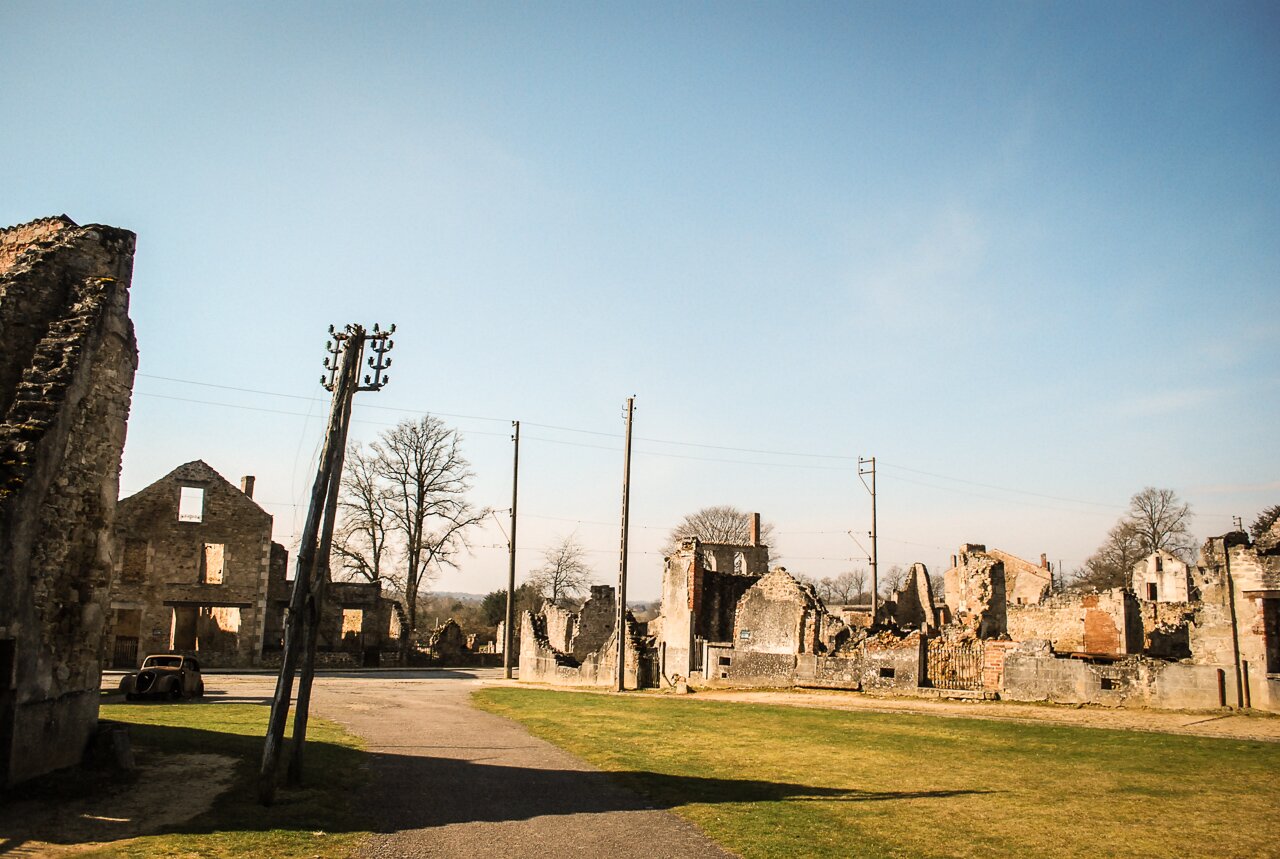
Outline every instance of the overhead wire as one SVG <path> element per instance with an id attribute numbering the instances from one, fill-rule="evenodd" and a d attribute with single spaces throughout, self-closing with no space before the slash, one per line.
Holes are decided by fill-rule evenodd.
<path id="1" fill-rule="evenodd" d="M 1061 496 L 987 483 L 882 461 L 880 466 L 891 470 L 921 475 L 958 484 L 1054 501 L 1091 506 L 1113 511 L 1126 509 L 1122 505 Z M 842 466 L 747 460 L 699 456 L 640 449 L 633 453 L 637 456 L 759 467 L 827 471 L 845 471 Z M 772 450 L 642 437 L 636 437 L 637 441 L 702 449 L 813 459 L 855 461 L 859 458 L 853 455 Z M 312 404 L 326 401 L 322 398 L 152 374 L 138 373 L 139 377 L 237 392 L 306 401 Z M 136 395 L 169 400 L 311 419 L 314 414 L 233 403 L 220 402 L 142 391 Z M 507 423 L 507 418 L 423 410 L 361 402 L 357 408 L 412 414 L 426 414 L 457 419 Z M 522 421 L 527 426 L 621 440 L 623 434 L 531 421 Z M 621 445 L 611 446 L 536 436 L 524 436 L 529 441 L 613 452 L 621 451 Z M 934 489 L 1005 503 L 1011 500 L 898 476 L 899 481 Z M 1084 513 L 1088 511 L 1022 501 L 1021 504 L 1059 512 Z M 501 437 L 507 433 L 468 429 L 465 434 Z M 353 422 L 381 426 L 388 425 L 385 421 L 352 418 Z M 1219 517 L 1226 514 L 1202 513 Z"/>

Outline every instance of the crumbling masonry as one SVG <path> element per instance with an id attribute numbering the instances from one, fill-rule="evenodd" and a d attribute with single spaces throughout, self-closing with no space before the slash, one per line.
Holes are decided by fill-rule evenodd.
<path id="1" fill-rule="evenodd" d="M 79 761 L 98 718 L 100 654 L 111 565 L 111 532 L 138 349 L 127 307 L 136 237 L 128 231 L 102 225 L 79 226 L 64 215 L 0 230 L 0 784 L 9 785 Z"/>

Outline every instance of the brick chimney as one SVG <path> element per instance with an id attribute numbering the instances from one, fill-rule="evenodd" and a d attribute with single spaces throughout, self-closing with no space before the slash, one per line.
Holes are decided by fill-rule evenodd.
<path id="1" fill-rule="evenodd" d="M 241 477 L 241 489 L 244 494 L 252 500 L 255 484 L 255 477 L 251 475 Z"/>
<path id="2" fill-rule="evenodd" d="M 759 512 L 751 514 L 750 521 L 750 546 L 757 547 L 761 545 L 760 540 L 761 521 Z"/>
<path id="3" fill-rule="evenodd" d="M 1040 558 L 1040 567 L 1043 569 L 1048 569 L 1047 553 L 1041 553 Z"/>

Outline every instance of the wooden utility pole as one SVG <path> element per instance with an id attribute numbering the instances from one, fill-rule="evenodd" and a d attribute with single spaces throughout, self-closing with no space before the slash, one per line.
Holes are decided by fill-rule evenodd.
<path id="1" fill-rule="evenodd" d="M 627 579 L 629 522 L 629 486 L 634 405 L 634 395 L 627 400 L 622 503 L 622 516 L 620 562 L 616 620 L 617 649 L 616 687 L 618 692 L 625 691 L 626 621 Z"/>
<path id="2" fill-rule="evenodd" d="M 384 332 L 376 325 L 371 335 L 360 325 L 349 325 L 341 332 L 329 327 L 333 340 L 325 345 L 330 354 L 323 364 L 330 373 L 320 381 L 333 395 L 327 428 L 301 539 L 292 593 L 285 628 L 285 644 L 263 751 L 259 780 L 259 801 L 265 805 L 273 804 L 279 764 L 294 678 L 301 658 L 305 667 L 299 691 L 299 713 L 294 737 L 296 766 L 291 768 L 291 780 L 301 778 L 301 751 L 305 736 L 316 635 L 327 568 L 354 392 L 379 390 L 390 379 L 384 373 L 392 361 L 384 354 L 394 346 L 390 338 L 395 326 Z M 360 363 L 365 342 L 370 341 L 377 357 L 368 362 L 374 373 L 359 384 Z"/>
<path id="3" fill-rule="evenodd" d="M 510 519 L 509 558 L 509 569 L 504 632 L 503 652 L 504 678 L 512 679 L 512 657 L 515 592 L 517 508 L 520 421 L 513 421 L 514 429 L 513 440 L 514 444 L 512 501 Z"/>
<path id="4" fill-rule="evenodd" d="M 861 481 L 870 493 L 872 504 L 871 529 L 869 533 L 870 541 L 871 595 L 871 621 L 873 626 L 877 623 L 879 602 L 878 583 L 877 536 L 875 465 L 875 456 L 868 458 L 859 457 L 858 464 L 858 474 Z M 871 479 L 869 486 L 864 478 L 869 475 Z"/>

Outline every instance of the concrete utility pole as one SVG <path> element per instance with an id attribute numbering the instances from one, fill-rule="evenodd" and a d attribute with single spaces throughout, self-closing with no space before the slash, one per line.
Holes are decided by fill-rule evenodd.
<path id="1" fill-rule="evenodd" d="M 514 429 L 513 439 L 514 445 L 512 500 L 510 519 L 509 558 L 509 569 L 504 634 L 503 654 L 504 676 L 507 680 L 512 678 L 512 655 L 515 590 L 516 558 L 517 499 L 518 481 L 519 443 L 520 421 L 513 421 Z"/>
<path id="2" fill-rule="evenodd" d="M 616 687 L 618 692 L 625 691 L 626 619 L 627 566 L 629 523 L 629 484 L 632 442 L 632 431 L 634 407 L 634 395 L 627 400 L 622 503 L 622 516 L 620 562 L 616 621 L 617 647 Z"/>
<path id="3" fill-rule="evenodd" d="M 301 659 L 303 667 L 294 737 L 294 761 L 290 768 L 291 783 L 301 779 L 301 753 L 304 744 L 319 618 L 325 583 L 329 575 L 328 564 L 353 396 L 356 391 L 377 391 L 390 379 L 383 373 L 392 363 L 384 354 L 394 346 L 390 338 L 395 326 L 384 332 L 376 325 L 371 335 L 360 325 L 348 325 L 341 333 L 330 327 L 333 340 L 325 345 L 330 354 L 323 364 L 330 373 L 320 381 L 333 395 L 330 414 L 301 540 L 285 631 L 285 645 L 264 746 L 259 781 L 259 801 L 265 805 L 273 804 L 279 763 L 295 674 Z M 364 385 L 359 384 L 360 362 L 366 340 L 370 342 L 377 358 L 370 357 L 368 363 L 375 373 L 364 376 Z"/>
<path id="4" fill-rule="evenodd" d="M 858 464 L 858 473 L 860 480 L 870 493 L 872 505 L 871 529 L 869 533 L 871 546 L 870 553 L 871 583 L 871 616 L 873 626 L 877 623 L 879 602 L 878 587 L 877 535 L 875 466 L 875 456 L 868 458 L 859 457 Z M 869 486 L 865 478 L 868 474 L 871 479 Z"/>

